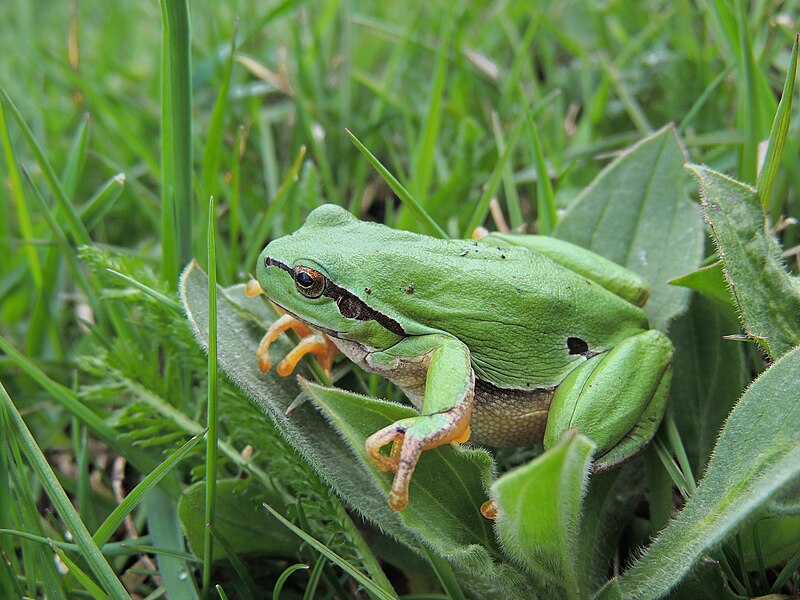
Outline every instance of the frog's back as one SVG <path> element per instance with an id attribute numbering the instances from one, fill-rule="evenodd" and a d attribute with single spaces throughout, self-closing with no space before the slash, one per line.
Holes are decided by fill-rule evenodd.
<path id="1" fill-rule="evenodd" d="M 393 316 L 411 336 L 439 330 L 457 337 L 470 348 L 474 368 L 480 379 L 505 388 L 535 388 L 556 385 L 580 362 L 595 354 L 606 350 L 625 337 L 648 327 L 646 316 L 642 310 L 591 281 L 557 264 L 543 255 L 518 247 L 503 247 L 462 240 L 441 240 L 424 236 L 414 236 L 404 239 L 395 238 L 371 246 L 368 251 L 379 255 L 386 268 L 371 275 L 369 304 Z"/>

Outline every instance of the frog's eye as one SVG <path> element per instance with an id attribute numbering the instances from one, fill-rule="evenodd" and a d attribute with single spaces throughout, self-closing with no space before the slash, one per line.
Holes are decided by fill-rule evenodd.
<path id="1" fill-rule="evenodd" d="M 318 298 L 324 293 L 326 277 L 319 272 L 307 267 L 299 266 L 294 269 L 294 278 L 297 289 L 303 295 L 309 298 Z"/>

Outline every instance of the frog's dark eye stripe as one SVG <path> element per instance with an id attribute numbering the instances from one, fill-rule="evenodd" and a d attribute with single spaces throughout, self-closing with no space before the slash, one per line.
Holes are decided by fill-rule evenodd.
<path id="1" fill-rule="evenodd" d="M 298 266 L 294 270 L 293 274 L 296 286 L 299 292 L 303 295 L 309 298 L 317 298 L 321 296 L 325 290 L 327 280 L 324 275 L 317 271 L 308 267 Z"/>
<path id="2" fill-rule="evenodd" d="M 317 298 L 324 294 L 335 302 L 342 316 L 362 321 L 368 321 L 373 320 L 395 334 L 402 336 L 406 335 L 402 326 L 394 319 L 372 308 L 359 298 L 347 290 L 336 285 L 321 273 L 308 267 L 298 266 L 293 269 L 287 265 L 273 258 L 265 257 L 264 261 L 265 267 L 271 266 L 280 268 L 291 275 L 299 292 L 303 295 L 310 298 Z"/>
<path id="3" fill-rule="evenodd" d="M 386 315 L 372 308 L 359 298 L 350 292 L 328 281 L 324 292 L 325 296 L 332 298 L 336 303 L 342 316 L 362 321 L 375 321 L 390 331 L 401 336 L 405 336 L 406 334 L 402 326 L 397 321 Z"/>
<path id="4" fill-rule="evenodd" d="M 287 272 L 293 276 L 293 270 L 285 264 L 273 258 L 266 256 L 264 259 L 264 266 L 267 267 L 274 266 L 279 268 Z"/>

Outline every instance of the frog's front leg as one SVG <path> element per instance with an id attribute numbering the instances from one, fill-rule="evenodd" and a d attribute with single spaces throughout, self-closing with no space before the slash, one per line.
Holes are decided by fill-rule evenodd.
<path id="1" fill-rule="evenodd" d="M 544 440 L 545 449 L 554 445 L 569 428 L 576 428 L 597 444 L 595 471 L 601 471 L 614 467 L 635 455 L 649 442 L 658 427 L 665 409 L 671 375 L 672 344 L 664 334 L 656 330 L 648 330 L 632 336 L 609 351 L 589 358 L 583 365 L 574 371 L 559 385 L 551 404 Z"/>
<path id="2" fill-rule="evenodd" d="M 370 366 L 378 372 L 395 369 L 399 363 L 425 357 L 427 369 L 421 415 L 401 420 L 372 434 L 366 441 L 366 450 L 371 459 L 381 470 L 395 472 L 388 503 L 393 510 L 402 511 L 408 504 L 409 484 L 417 462 L 422 452 L 450 442 L 466 442 L 470 435 L 469 424 L 472 411 L 474 388 L 474 375 L 470 362 L 469 350 L 461 341 L 446 335 L 433 334 L 406 338 L 388 350 L 371 354 L 368 360 Z M 392 448 L 388 457 L 379 451 L 391 442 Z"/>

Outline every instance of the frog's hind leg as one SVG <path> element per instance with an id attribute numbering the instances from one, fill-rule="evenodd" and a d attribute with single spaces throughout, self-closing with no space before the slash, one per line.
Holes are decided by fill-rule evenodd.
<path id="1" fill-rule="evenodd" d="M 575 428 L 598 444 L 594 471 L 607 470 L 626 461 L 646 446 L 658 427 L 665 410 L 671 373 L 672 344 L 664 334 L 656 330 L 647 330 L 628 338 L 609 351 L 593 356 L 573 372 L 559 386 L 552 400 L 544 440 L 545 448 L 552 447 L 568 429 Z"/>

